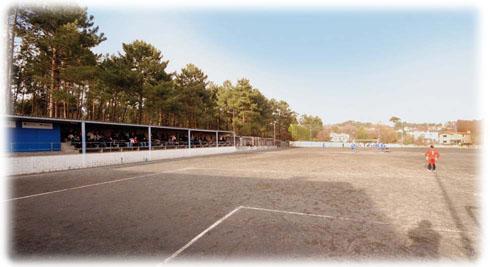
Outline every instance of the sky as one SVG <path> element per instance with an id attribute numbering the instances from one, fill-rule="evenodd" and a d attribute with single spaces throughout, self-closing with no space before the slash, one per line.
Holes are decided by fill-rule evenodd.
<path id="1" fill-rule="evenodd" d="M 260 9 L 247 8 L 237 9 L 158 8 L 154 9 L 114 8 L 89 8 L 87 12 L 95 16 L 95 22 L 108 39 L 93 50 L 98 53 L 113 54 L 122 51 L 122 43 L 128 43 L 137 39 L 147 41 L 162 51 L 165 60 L 169 60 L 168 71 L 177 71 L 189 63 L 195 64 L 207 74 L 211 82 L 220 83 L 226 80 L 236 81 L 241 78 L 246 78 L 267 97 L 284 100 L 299 114 L 319 115 L 326 125 L 350 120 L 388 123 L 390 116 L 397 116 L 407 122 L 443 122 L 460 119 L 481 119 L 478 105 L 477 65 L 478 55 L 478 19 L 476 11 L 468 8 L 450 9 L 349 9 L 306 8 Z"/>

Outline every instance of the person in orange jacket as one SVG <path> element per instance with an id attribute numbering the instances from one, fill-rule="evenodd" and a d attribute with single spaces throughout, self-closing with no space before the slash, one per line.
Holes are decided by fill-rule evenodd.
<path id="1" fill-rule="evenodd" d="M 433 145 L 430 145 L 430 148 L 426 151 L 425 155 L 428 165 L 428 167 L 427 167 L 429 171 L 435 171 L 436 169 L 436 163 L 439 158 L 439 153 L 437 149 L 435 149 Z"/>

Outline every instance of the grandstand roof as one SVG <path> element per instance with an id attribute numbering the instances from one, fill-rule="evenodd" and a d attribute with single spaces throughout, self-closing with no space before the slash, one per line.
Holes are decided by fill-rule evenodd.
<path id="1" fill-rule="evenodd" d="M 97 124 L 114 125 L 132 127 L 148 127 L 165 129 L 180 130 L 186 130 L 206 132 L 220 132 L 233 133 L 233 131 L 217 130 L 210 129 L 188 128 L 176 127 L 166 126 L 154 125 L 138 124 L 120 123 L 114 122 L 96 121 L 86 120 L 66 119 L 56 118 L 36 117 L 32 116 L 10 115 L 4 115 L 4 117 L 12 119 L 23 120 L 21 119 L 30 120 L 42 121 L 53 122 L 62 122 L 75 123 L 79 123 L 83 122 L 93 124 Z"/>

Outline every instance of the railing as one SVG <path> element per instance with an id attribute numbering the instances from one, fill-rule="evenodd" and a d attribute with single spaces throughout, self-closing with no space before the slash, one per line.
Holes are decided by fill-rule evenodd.
<path id="1" fill-rule="evenodd" d="M 48 152 L 59 151 L 61 150 L 61 143 L 57 142 L 10 142 L 8 148 L 8 152 L 37 152 L 44 151 Z"/>
<path id="2" fill-rule="evenodd" d="M 282 141 L 278 140 L 274 140 L 273 138 L 267 138 L 248 136 L 239 136 L 238 139 L 237 146 L 247 147 L 264 146 L 280 146 Z"/>
<path id="3" fill-rule="evenodd" d="M 142 141 L 135 143 L 125 140 L 116 140 L 92 141 L 86 142 L 86 146 L 85 148 L 87 153 L 102 152 L 142 151 L 147 150 L 185 149 L 190 147 L 187 141 L 170 141 L 162 142 L 155 139 L 149 147 L 149 141 Z M 59 152 L 65 150 L 60 142 L 43 142 L 33 143 L 11 142 L 8 147 L 8 152 Z M 274 146 L 274 141 L 270 138 L 248 137 L 239 137 L 235 142 L 236 147 L 245 146 Z M 233 140 L 221 140 L 217 143 L 214 141 L 191 141 L 190 148 L 224 147 L 233 147 L 234 145 Z M 82 153 L 82 142 L 78 141 L 65 142 L 71 147 L 67 150 Z M 285 146 L 286 142 L 276 140 L 276 146 L 278 147 Z"/>
<path id="4" fill-rule="evenodd" d="M 86 153 L 95 152 L 117 152 L 130 151 L 155 150 L 178 149 L 189 148 L 188 142 L 183 141 L 167 142 L 160 142 L 156 140 L 152 140 L 152 144 L 150 148 L 147 141 L 135 143 L 132 143 L 128 141 L 104 141 L 86 142 Z M 205 142 L 191 141 L 191 148 L 217 147 L 216 142 Z M 233 143 L 229 141 L 221 141 L 218 143 L 218 147 L 222 147 L 233 146 Z M 81 152 L 82 152 L 81 146 L 81 142 L 71 142 L 71 144 Z"/>

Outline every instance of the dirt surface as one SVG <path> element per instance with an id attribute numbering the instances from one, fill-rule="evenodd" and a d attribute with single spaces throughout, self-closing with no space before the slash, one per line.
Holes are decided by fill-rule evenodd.
<path id="1" fill-rule="evenodd" d="M 328 260 L 383 260 L 408 261 L 431 260 L 476 260 L 479 252 L 479 150 L 440 149 L 441 156 L 436 174 L 426 170 L 423 149 L 392 150 L 388 153 L 362 149 L 354 153 L 347 149 L 296 148 L 283 150 L 202 157 L 118 166 L 9 177 L 10 199 L 6 202 L 9 207 L 10 255 L 14 260 L 146 260 L 154 262 L 192 260 L 228 261 L 233 260 L 289 260 L 307 261 Z"/>

